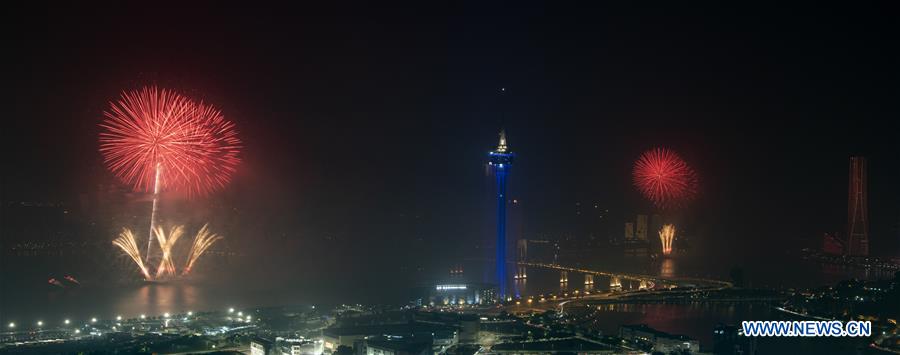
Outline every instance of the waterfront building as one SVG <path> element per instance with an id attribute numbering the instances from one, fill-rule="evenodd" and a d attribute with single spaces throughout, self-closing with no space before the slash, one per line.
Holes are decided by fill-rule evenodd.
<path id="1" fill-rule="evenodd" d="M 637 214 L 635 235 L 637 240 L 644 241 L 648 241 L 648 216 L 642 214 L 638 216 Z"/>
<path id="2" fill-rule="evenodd" d="M 438 306 L 447 305 L 463 305 L 486 304 L 494 303 L 498 300 L 495 285 L 476 283 L 444 283 L 429 287 L 420 294 L 422 305 Z"/>
<path id="3" fill-rule="evenodd" d="M 634 223 L 630 222 L 625 222 L 624 238 L 626 242 L 626 243 L 634 240 Z"/>
<path id="4" fill-rule="evenodd" d="M 653 352 L 670 353 L 675 353 L 688 352 L 695 353 L 700 351 L 699 341 L 683 335 L 675 335 L 663 332 L 652 328 L 643 323 L 636 325 L 622 325 L 619 329 L 619 337 L 628 340 L 638 342 L 643 342 L 652 345 Z"/>
<path id="5" fill-rule="evenodd" d="M 274 355 L 276 354 L 274 349 L 273 342 L 269 340 L 263 338 L 257 337 L 253 337 L 250 342 L 250 347 L 251 355 Z"/>
<path id="6" fill-rule="evenodd" d="M 397 341 L 401 340 L 413 342 L 428 342 L 430 348 L 432 344 L 440 351 L 458 342 L 458 327 L 441 324 L 418 322 L 412 322 L 405 324 L 389 324 L 328 328 L 323 330 L 323 353 L 332 354 L 341 346 L 352 347 L 359 353 L 368 353 L 368 346 L 367 341 L 373 339 Z"/>

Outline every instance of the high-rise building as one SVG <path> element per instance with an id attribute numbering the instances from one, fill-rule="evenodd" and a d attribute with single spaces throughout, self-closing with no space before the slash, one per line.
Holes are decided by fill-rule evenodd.
<path id="1" fill-rule="evenodd" d="M 636 236 L 638 240 L 644 241 L 648 240 L 648 215 L 637 215 L 636 226 Z"/>
<path id="2" fill-rule="evenodd" d="M 645 236 L 643 240 L 636 238 L 635 231 L 635 222 L 625 222 L 624 250 L 625 256 L 647 256 L 648 250 L 648 242 L 646 239 L 646 229 L 644 230 Z M 646 217 L 645 222 L 646 224 Z"/>
<path id="3" fill-rule="evenodd" d="M 505 132 L 501 130 L 498 147 L 489 153 L 489 166 L 494 174 L 496 179 L 497 216 L 496 229 L 496 258 L 495 275 L 498 288 L 498 295 L 501 300 L 506 298 L 507 287 L 506 258 L 507 243 L 506 240 L 506 222 L 507 218 L 506 211 L 507 198 L 506 194 L 507 186 L 507 176 L 513 160 L 514 154 L 508 149 Z"/>
<path id="4" fill-rule="evenodd" d="M 867 256 L 869 252 L 868 223 L 867 206 L 867 163 L 865 157 L 855 156 L 851 156 L 849 168 L 848 215 L 847 250 L 849 255 L 856 256 Z"/>
<path id="5" fill-rule="evenodd" d="M 634 223 L 630 222 L 626 222 L 625 225 L 625 232 L 624 237 L 626 242 L 628 242 L 634 240 Z"/>

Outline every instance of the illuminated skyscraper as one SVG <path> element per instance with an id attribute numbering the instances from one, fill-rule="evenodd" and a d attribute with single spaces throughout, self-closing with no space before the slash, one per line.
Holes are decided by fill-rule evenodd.
<path id="1" fill-rule="evenodd" d="M 648 241 L 648 215 L 637 215 L 636 224 L 636 239 L 643 241 Z"/>
<path id="2" fill-rule="evenodd" d="M 630 222 L 626 222 L 625 224 L 625 228 L 624 237 L 626 242 L 629 242 L 634 240 L 634 223 Z"/>
<path id="3" fill-rule="evenodd" d="M 513 160 L 514 154 L 508 149 L 506 140 L 505 131 L 501 131 L 499 141 L 497 148 L 489 153 L 489 165 L 496 178 L 497 210 L 497 215 L 496 230 L 497 234 L 496 249 L 496 278 L 500 299 L 505 300 L 507 291 L 506 254 L 507 245 L 506 240 L 506 208 L 507 200 L 506 196 L 507 184 L 507 176 Z"/>
<path id="4" fill-rule="evenodd" d="M 867 163 L 865 157 L 855 156 L 850 156 L 849 177 L 848 216 L 847 250 L 849 255 L 858 256 L 867 256 L 869 252 L 868 225 L 867 206 Z"/>

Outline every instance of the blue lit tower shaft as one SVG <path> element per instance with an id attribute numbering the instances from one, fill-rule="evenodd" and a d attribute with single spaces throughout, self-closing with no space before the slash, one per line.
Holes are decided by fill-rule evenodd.
<path id="1" fill-rule="evenodd" d="M 495 151 L 490 152 L 490 160 L 489 164 L 492 168 L 496 178 L 497 196 L 497 233 L 496 256 L 496 276 L 498 287 L 498 295 L 501 300 L 505 300 L 507 291 L 506 252 L 507 247 L 506 238 L 506 208 L 507 200 L 506 196 L 507 178 L 508 172 L 514 156 L 512 152 L 508 151 L 506 144 L 505 132 L 501 132 L 500 137 L 500 143 Z"/>
<path id="2" fill-rule="evenodd" d="M 495 169 L 497 189 L 497 235 L 496 266 L 499 292 L 499 296 L 505 299 L 506 293 L 506 244 L 506 189 L 508 168 L 502 164 Z"/>

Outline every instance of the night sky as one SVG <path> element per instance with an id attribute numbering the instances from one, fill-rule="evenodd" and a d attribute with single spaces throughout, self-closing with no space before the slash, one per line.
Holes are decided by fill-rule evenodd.
<path id="1" fill-rule="evenodd" d="M 900 127 L 900 37 L 894 8 L 685 7 L 681 3 L 660 7 L 551 8 L 544 6 L 485 5 L 474 2 L 472 6 L 405 8 L 343 6 L 335 9 L 297 8 L 145 7 L 55 8 L 19 12 L 6 67 L 12 110 L 4 114 L 2 196 L 5 201 L 73 201 L 78 194 L 115 179 L 103 167 L 96 140 L 104 108 L 123 91 L 153 84 L 175 89 L 218 106 L 237 126 L 245 145 L 242 169 L 223 194 L 243 210 L 242 228 L 314 246 L 324 238 L 347 239 L 349 256 L 378 251 L 395 258 L 417 250 L 403 242 L 418 239 L 428 245 L 454 244 L 446 251 L 460 253 L 493 236 L 482 207 L 491 184 L 485 176 L 486 153 L 496 145 L 498 131 L 504 126 L 518 159 L 511 174 L 511 195 L 523 200 L 526 235 L 571 233 L 567 223 L 576 202 L 596 202 L 612 211 L 611 233 L 618 234 L 625 219 L 654 210 L 630 185 L 631 163 L 646 149 L 662 145 L 678 151 L 701 175 L 701 197 L 685 212 L 703 250 L 761 256 L 772 243 L 793 247 L 816 246 L 823 232 L 845 230 L 849 154 L 869 156 L 871 243 L 874 254 L 896 256 L 900 250 Z"/>

